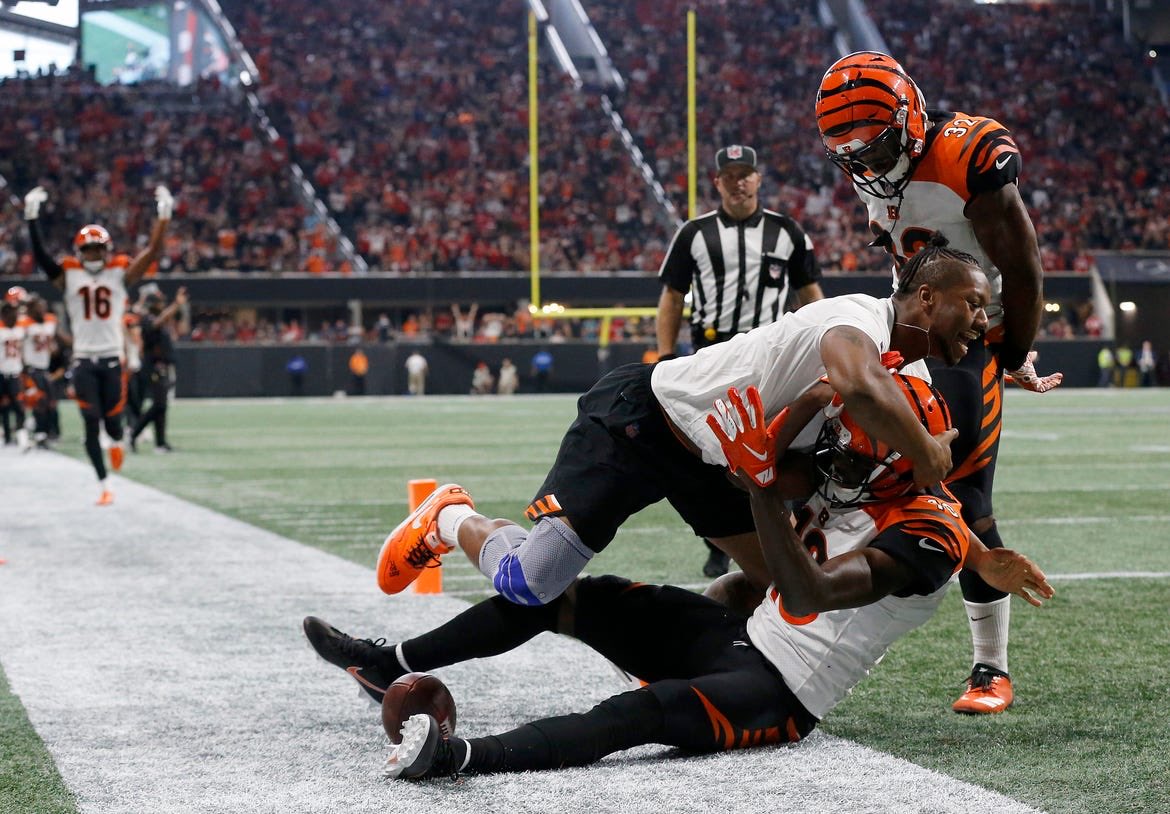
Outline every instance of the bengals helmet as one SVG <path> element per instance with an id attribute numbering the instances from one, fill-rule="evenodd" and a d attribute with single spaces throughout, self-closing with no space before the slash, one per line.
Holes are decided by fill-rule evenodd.
<path id="1" fill-rule="evenodd" d="M 919 88 L 893 57 L 875 51 L 860 51 L 842 58 L 829 67 L 821 81 L 815 104 L 818 127 L 828 157 L 848 175 L 858 187 L 878 197 L 891 198 L 898 196 L 909 181 L 913 163 L 924 152 L 927 123 L 924 98 Z"/>
<path id="2" fill-rule="evenodd" d="M 6 293 L 4 299 L 5 302 L 15 306 L 19 306 L 25 304 L 29 298 L 29 294 L 27 290 L 21 286 L 17 285 L 9 288 Z"/>
<path id="3" fill-rule="evenodd" d="M 825 411 L 829 416 L 822 427 L 814 449 L 814 456 L 821 481 L 817 492 L 835 508 L 845 508 L 901 496 L 913 489 L 912 462 L 862 429 L 847 412 L 838 395 Z M 949 411 L 940 393 L 922 378 L 894 372 L 894 377 L 915 414 L 932 436 L 949 430 L 952 425 Z"/>
<path id="4" fill-rule="evenodd" d="M 112 242 L 108 231 L 102 226 L 95 224 L 88 224 L 80 229 L 74 240 L 74 244 L 77 249 L 83 249 L 89 246 L 101 246 L 109 248 Z"/>

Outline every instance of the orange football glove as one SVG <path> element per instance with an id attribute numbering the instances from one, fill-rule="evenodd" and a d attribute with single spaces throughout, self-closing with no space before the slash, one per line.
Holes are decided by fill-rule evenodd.
<path id="1" fill-rule="evenodd" d="M 727 401 L 716 399 L 713 411 L 707 414 L 706 421 L 720 443 L 729 469 L 733 473 L 742 470 L 759 486 L 766 487 L 772 484 L 776 477 L 775 454 L 775 439 L 780 427 L 787 416 L 787 411 L 783 411 L 766 427 L 761 395 L 754 385 L 746 389 L 747 402 L 746 406 L 736 387 L 729 388 Z"/>
<path id="2" fill-rule="evenodd" d="M 1011 371 L 1006 374 L 1006 379 L 1026 390 L 1038 393 L 1044 393 L 1055 388 L 1060 385 L 1063 379 L 1063 373 L 1059 372 L 1041 377 L 1036 373 L 1034 362 L 1038 355 L 1037 351 L 1029 351 L 1023 365 L 1017 371 Z"/>
<path id="3" fill-rule="evenodd" d="M 885 368 L 892 371 L 896 371 L 904 366 L 904 360 L 902 355 L 897 351 L 888 351 L 881 354 L 880 360 L 880 364 Z"/>

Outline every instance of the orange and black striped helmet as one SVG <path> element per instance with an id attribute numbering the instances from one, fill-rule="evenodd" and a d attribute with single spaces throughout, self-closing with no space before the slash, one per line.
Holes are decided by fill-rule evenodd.
<path id="1" fill-rule="evenodd" d="M 823 425 L 814 450 L 815 460 L 822 479 L 817 491 L 835 507 L 846 507 L 899 497 L 913 488 L 912 462 L 861 428 L 836 396 L 827 411 L 830 415 Z M 894 378 L 915 415 L 932 436 L 947 431 L 952 425 L 950 414 L 943 397 L 933 386 L 921 378 L 894 372 Z"/>
<path id="2" fill-rule="evenodd" d="M 109 248 L 111 244 L 111 238 L 107 230 L 102 226 L 95 224 L 88 224 L 80 229 L 74 240 L 74 244 L 77 249 L 81 249 L 88 246 L 97 245 Z"/>
<path id="3" fill-rule="evenodd" d="M 895 59 L 879 52 L 861 51 L 842 58 L 829 67 L 821 81 L 815 104 L 818 127 L 828 157 L 846 172 L 858 186 L 880 197 L 895 197 L 909 181 L 911 164 L 924 151 L 927 123 L 924 98 L 920 90 Z"/>

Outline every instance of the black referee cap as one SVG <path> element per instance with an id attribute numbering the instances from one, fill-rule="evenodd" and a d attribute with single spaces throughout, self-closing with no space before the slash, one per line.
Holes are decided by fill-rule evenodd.
<path id="1" fill-rule="evenodd" d="M 722 170 L 729 165 L 740 164 L 747 166 L 753 169 L 757 169 L 757 155 L 755 150 L 751 147 L 743 145 L 729 145 L 716 152 L 716 166 L 717 172 Z"/>

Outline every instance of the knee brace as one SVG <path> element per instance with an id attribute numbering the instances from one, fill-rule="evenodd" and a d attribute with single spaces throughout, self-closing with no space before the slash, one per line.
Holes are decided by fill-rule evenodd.
<path id="1" fill-rule="evenodd" d="M 507 525 L 493 531 L 485 540 L 480 552 L 479 568 L 503 597 L 515 603 L 525 605 L 543 605 L 556 599 L 570 585 L 594 554 L 562 519 L 546 517 L 538 521 L 531 531 L 526 533 L 520 526 Z"/>

